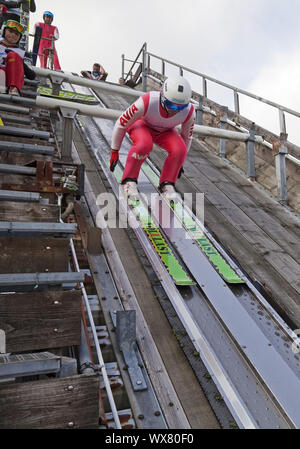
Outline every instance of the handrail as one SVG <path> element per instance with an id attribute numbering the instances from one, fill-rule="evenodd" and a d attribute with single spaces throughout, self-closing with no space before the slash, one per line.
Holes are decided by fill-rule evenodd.
<path id="1" fill-rule="evenodd" d="M 127 74 L 126 78 L 124 78 L 124 73 L 125 75 L 124 68 L 124 63 L 125 59 L 123 54 L 122 56 L 122 77 L 124 80 L 124 84 L 128 78 L 128 76 L 131 72 L 142 52 L 143 54 L 145 50 L 147 44 L 145 43 L 144 43 L 139 52 L 135 60 L 134 60 L 132 65 L 128 71 Z M 131 60 L 126 60 L 129 61 Z M 141 64 L 140 62 L 139 64 Z"/>
<path id="2" fill-rule="evenodd" d="M 197 71 L 159 56 L 149 52 L 146 52 L 147 55 L 168 63 L 188 72 L 199 76 L 206 80 L 213 82 L 236 92 L 252 98 L 262 102 L 283 111 L 300 118 L 300 113 L 294 110 L 259 96 L 252 93 L 236 87 L 227 83 L 221 81 Z"/>
<path id="3" fill-rule="evenodd" d="M 275 102 L 271 101 L 247 91 L 219 80 L 208 75 L 149 52 L 145 43 L 143 47 L 142 80 L 142 91 L 147 91 L 147 78 L 153 79 L 150 63 L 151 57 L 155 58 L 161 62 L 161 70 L 155 73 L 155 79 L 161 81 L 166 78 L 165 68 L 166 63 L 179 68 L 179 74 L 183 76 L 184 71 L 191 73 L 202 78 L 202 83 L 203 91 L 199 98 L 196 108 L 199 113 L 197 116 L 197 122 L 201 124 L 195 126 L 194 133 L 198 133 L 203 136 L 210 136 L 215 137 L 219 136 L 220 140 L 220 148 L 219 155 L 224 158 L 226 155 L 226 148 L 225 139 L 244 141 L 246 144 L 246 170 L 247 178 L 254 180 L 256 177 L 254 143 L 257 142 L 267 147 L 273 151 L 275 160 L 277 182 L 280 201 L 284 204 L 288 204 L 286 165 L 286 158 L 295 165 L 300 166 L 300 160 L 288 153 L 287 147 L 288 145 L 285 112 L 295 117 L 300 118 L 300 113 L 292 109 Z M 239 94 L 243 95 L 277 109 L 279 113 L 279 121 L 280 137 L 271 138 L 271 142 L 266 141 L 263 136 L 255 136 L 255 123 L 249 123 L 249 130 L 240 126 L 235 121 L 229 120 L 228 113 L 228 107 L 221 107 L 221 111 L 217 112 L 212 110 L 208 111 L 219 118 L 219 130 L 203 127 L 202 124 L 202 112 L 207 112 L 207 108 L 203 105 L 203 98 L 208 99 L 207 84 L 208 80 L 218 85 L 231 90 L 234 95 L 234 113 L 238 116 L 242 115 L 240 114 Z M 226 123 L 238 129 L 239 133 L 226 130 Z"/>

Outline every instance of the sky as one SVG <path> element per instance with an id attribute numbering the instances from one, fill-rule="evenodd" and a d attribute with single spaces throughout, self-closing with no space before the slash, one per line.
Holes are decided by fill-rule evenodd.
<path id="1" fill-rule="evenodd" d="M 99 0 L 50 0 L 36 0 L 37 12 L 31 15 L 31 32 L 35 23 L 42 20 L 43 11 L 48 10 L 54 13 L 54 24 L 59 28 L 60 38 L 56 44 L 62 70 L 76 72 L 85 69 L 90 70 L 94 62 L 100 62 L 109 74 L 106 81 L 117 82 L 121 74 L 121 55 L 125 54 L 126 58 L 134 60 L 143 44 L 147 43 L 148 51 L 185 66 L 298 111 L 300 111 L 300 31 L 299 23 L 300 9 L 300 0 L 184 0 L 152 0 L 148 2 L 144 0 L 111 0 L 103 2 Z M 273 109 L 241 97 L 241 114 L 278 134 L 279 130 L 278 113 Z M 227 90 L 208 83 L 208 97 L 233 109 L 233 95 Z M 289 140 L 300 145 L 298 134 L 300 119 L 291 119 L 287 115 L 287 126 L 289 134 Z M 185 74 L 195 91 L 201 92 L 201 79 Z M 167 68 L 167 75 L 172 75 L 172 68 Z"/>

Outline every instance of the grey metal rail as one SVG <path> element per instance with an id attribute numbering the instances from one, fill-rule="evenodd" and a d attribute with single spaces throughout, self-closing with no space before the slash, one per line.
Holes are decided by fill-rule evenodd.
<path id="1" fill-rule="evenodd" d="M 44 140 L 49 140 L 50 136 L 50 132 L 39 131 L 23 128 L 25 129 L 15 127 L 5 126 L 1 126 L 0 129 L 0 134 L 17 136 L 22 137 L 36 138 Z"/>
<path id="2" fill-rule="evenodd" d="M 126 59 L 124 55 L 122 55 L 122 78 L 124 83 L 125 83 L 130 75 L 132 78 L 132 70 L 136 63 L 137 63 L 140 56 L 142 53 L 143 59 L 143 61 L 138 63 L 143 65 L 143 70 L 144 72 L 145 62 L 145 57 L 144 59 L 145 50 L 147 49 L 147 45 L 148 44 L 144 43 L 139 52 L 135 60 L 134 61 Z M 132 66 L 129 69 L 127 73 L 125 73 L 125 61 L 128 62 L 132 62 Z"/>
<path id="3" fill-rule="evenodd" d="M 0 141 L 0 151 L 17 152 L 18 152 L 26 154 L 39 154 L 53 156 L 54 152 L 54 147 L 48 146 L 39 145 L 25 144 L 17 142 L 6 141 L 2 141 L 1 143 Z"/>
<path id="4" fill-rule="evenodd" d="M 207 85 L 207 80 L 226 88 L 232 90 L 234 96 L 235 113 L 240 114 L 239 98 L 237 94 L 241 94 L 273 107 L 277 109 L 279 113 L 280 127 L 281 132 L 286 133 L 286 130 L 284 116 L 284 112 L 294 116 L 300 118 L 300 113 L 292 109 L 249 92 L 232 85 L 228 84 L 210 76 L 182 65 L 170 60 L 146 51 L 145 56 L 147 59 L 147 68 L 150 68 L 150 58 L 152 57 L 161 61 L 162 63 L 162 75 L 165 71 L 165 64 L 167 63 L 178 68 L 181 75 L 183 74 L 183 71 L 196 75 L 202 78 L 203 84 L 203 96 L 208 98 Z"/>

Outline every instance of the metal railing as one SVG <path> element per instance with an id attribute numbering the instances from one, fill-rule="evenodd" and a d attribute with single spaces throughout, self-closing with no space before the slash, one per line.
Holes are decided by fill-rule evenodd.
<path id="1" fill-rule="evenodd" d="M 287 138 L 286 113 L 294 117 L 300 118 L 300 113 L 289 108 L 224 82 L 198 71 L 189 68 L 185 66 L 147 51 L 147 44 L 144 43 L 139 53 L 130 70 L 132 71 L 142 53 L 142 62 L 143 66 L 142 75 L 142 89 L 145 93 L 147 86 L 147 77 L 161 83 L 167 77 L 166 72 L 166 64 L 179 69 L 179 75 L 183 76 L 185 72 L 202 78 L 202 97 L 199 93 L 199 102 L 192 100 L 195 104 L 197 112 L 197 123 L 202 126 L 202 115 L 204 111 L 215 116 L 219 119 L 219 127 L 226 132 L 226 124 L 238 129 L 238 131 L 245 134 L 246 150 L 246 173 L 248 178 L 255 179 L 255 167 L 254 142 L 259 143 L 263 145 L 274 152 L 275 158 L 276 174 L 278 186 L 279 199 L 284 203 L 288 202 L 286 179 L 286 158 L 295 165 L 300 166 L 300 160 L 289 154 L 286 147 L 288 143 Z M 207 81 L 230 90 L 233 94 L 234 112 L 236 116 L 241 116 L 240 103 L 240 94 L 274 108 L 278 110 L 279 118 L 280 136 L 268 142 L 265 138 L 254 135 L 255 124 L 252 123 L 247 130 L 238 123 L 228 118 L 228 107 L 219 107 L 221 113 L 213 110 L 203 104 L 203 100 L 208 98 L 208 88 Z M 151 58 L 155 59 L 161 62 L 161 68 L 157 79 L 151 69 Z M 226 146 L 224 138 L 220 137 L 220 156 L 226 158 Z M 123 61 L 125 60 L 124 55 L 122 55 Z"/>
<path id="2" fill-rule="evenodd" d="M 138 66 L 135 73 L 139 72 L 138 71 L 140 67 L 141 68 L 142 80 L 142 90 L 145 91 L 146 89 L 146 59 L 147 45 L 148 44 L 144 43 L 139 52 L 135 60 L 126 59 L 124 54 L 122 54 L 122 84 L 126 84 L 129 80 L 134 80 L 135 76 L 133 71 L 134 67 Z M 127 62 L 132 62 L 132 64 L 129 69 L 125 73 L 125 63 Z M 140 62 L 139 59 L 141 56 L 142 60 Z M 137 79 L 136 78 L 135 83 L 139 80 Z"/>
<path id="3" fill-rule="evenodd" d="M 179 74 L 183 76 L 184 71 L 202 78 L 202 93 L 203 97 L 208 98 L 208 90 L 207 81 L 209 81 L 232 91 L 234 103 L 234 112 L 239 115 L 241 114 L 240 107 L 240 99 L 239 94 L 254 99 L 277 109 L 279 114 L 279 119 L 280 133 L 287 134 L 285 112 L 300 119 L 300 113 L 292 109 L 279 104 L 229 84 L 197 71 L 154 54 L 144 50 L 144 56 L 147 60 L 146 70 L 150 69 L 150 65 L 151 57 L 161 61 L 162 64 L 161 69 L 161 74 L 165 76 L 166 70 L 166 64 L 179 68 Z"/>

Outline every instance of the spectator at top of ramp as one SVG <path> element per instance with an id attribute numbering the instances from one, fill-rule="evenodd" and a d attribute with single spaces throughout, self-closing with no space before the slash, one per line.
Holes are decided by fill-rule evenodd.
<path id="1" fill-rule="evenodd" d="M 101 81 L 105 81 L 108 75 L 108 74 L 105 70 L 102 65 L 98 63 L 94 63 L 92 71 L 81 71 L 82 76 L 93 80 Z"/>
<path id="2" fill-rule="evenodd" d="M 61 70 L 61 68 L 55 46 L 55 41 L 59 39 L 59 32 L 57 27 L 52 24 L 54 18 L 54 14 L 48 10 L 43 13 L 43 18 L 44 22 L 39 22 L 35 24 L 35 28 L 38 26 L 42 28 L 42 34 L 39 49 L 39 55 L 41 68 L 47 68 L 48 58 L 53 58 L 53 70 Z M 50 67 L 52 69 L 52 63 Z"/>

